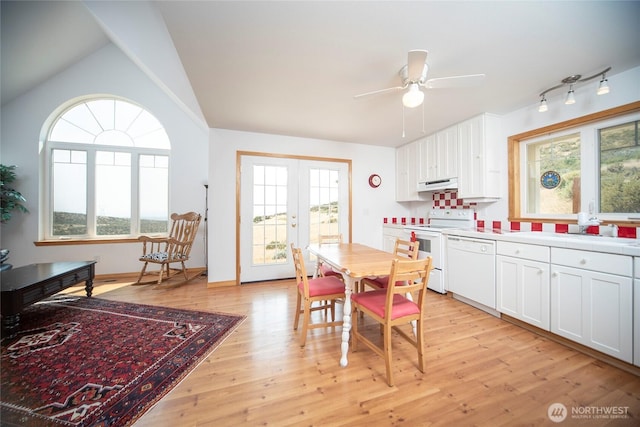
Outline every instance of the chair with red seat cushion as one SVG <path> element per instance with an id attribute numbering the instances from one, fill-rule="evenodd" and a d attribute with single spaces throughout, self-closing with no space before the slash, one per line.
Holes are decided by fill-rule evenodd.
<path id="1" fill-rule="evenodd" d="M 301 346 L 305 346 L 308 329 L 335 326 L 341 326 L 344 322 L 335 320 L 335 304 L 336 300 L 344 300 L 345 296 L 345 286 L 344 282 L 334 276 L 320 277 L 309 280 L 304 262 L 304 257 L 300 248 L 295 248 L 293 244 L 291 246 L 296 277 L 297 300 L 293 330 L 297 330 L 299 322 L 300 314 L 303 314 L 302 328 L 300 336 L 300 342 Z M 311 323 L 311 312 L 319 310 L 324 310 L 323 319 L 322 321 Z M 327 317 L 327 309 L 331 309 L 331 321 Z"/>
<path id="2" fill-rule="evenodd" d="M 394 255 L 408 259 L 416 260 L 419 252 L 419 242 L 415 241 L 409 241 L 398 238 L 395 243 L 394 250 Z M 361 280 L 360 290 L 364 291 L 366 286 L 376 289 L 386 289 L 388 285 L 389 276 L 382 276 L 384 277 L 370 278 L 365 278 Z"/>
<path id="3" fill-rule="evenodd" d="M 343 275 L 339 272 L 334 270 L 331 266 L 321 262 L 318 262 L 318 275 L 322 277 L 333 276 L 337 277 L 338 279 L 343 280 Z M 333 235 L 319 235 L 319 245 L 328 244 L 338 244 L 342 243 L 342 234 L 337 234 Z"/>
<path id="4" fill-rule="evenodd" d="M 419 260 L 413 260 L 397 259 L 393 260 L 387 288 L 353 294 L 351 298 L 353 308 L 352 348 L 355 352 L 359 341 L 384 358 L 388 385 L 393 387 L 391 332 L 395 331 L 417 349 L 419 370 L 424 373 L 424 338 L 423 334 L 424 312 L 424 302 L 428 280 L 432 268 L 432 257 Z M 358 311 L 370 317 L 382 326 L 383 338 L 383 348 L 377 345 L 363 334 L 358 324 L 363 320 L 357 315 Z M 414 321 L 417 323 L 416 337 L 399 327 Z M 404 295 L 409 292 L 418 292 L 416 303 Z M 396 285 L 402 282 L 402 286 Z"/>

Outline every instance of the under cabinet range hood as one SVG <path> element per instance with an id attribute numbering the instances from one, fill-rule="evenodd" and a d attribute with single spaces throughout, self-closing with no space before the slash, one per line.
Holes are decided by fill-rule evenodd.
<path id="1" fill-rule="evenodd" d="M 445 179 L 425 182 L 419 182 L 417 192 L 437 191 L 443 190 L 458 189 L 458 178 L 451 178 Z"/>

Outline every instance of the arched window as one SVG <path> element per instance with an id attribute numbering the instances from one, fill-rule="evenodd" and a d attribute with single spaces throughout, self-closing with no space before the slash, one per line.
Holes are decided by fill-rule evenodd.
<path id="1" fill-rule="evenodd" d="M 164 128 L 156 118 L 142 107 L 121 99 L 103 97 L 85 100 L 70 107 L 55 119 L 45 142 L 46 192 L 45 239 L 101 239 L 117 237 L 132 237 L 144 233 L 166 233 L 168 228 L 169 172 L 170 142 Z"/>

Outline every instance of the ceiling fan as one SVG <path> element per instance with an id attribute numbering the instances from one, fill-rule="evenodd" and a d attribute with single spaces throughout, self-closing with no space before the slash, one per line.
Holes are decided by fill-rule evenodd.
<path id="1" fill-rule="evenodd" d="M 402 85 L 355 95 L 354 99 L 395 91 L 408 89 L 403 96 L 403 105 L 409 108 L 413 108 L 421 105 L 424 99 L 424 93 L 421 88 L 429 89 L 436 88 L 468 87 L 479 84 L 484 78 L 485 74 L 478 74 L 455 76 L 427 79 L 428 70 L 429 68 L 426 62 L 428 51 L 424 50 L 412 50 L 408 52 L 408 63 L 400 69 L 399 74 L 402 80 Z"/>

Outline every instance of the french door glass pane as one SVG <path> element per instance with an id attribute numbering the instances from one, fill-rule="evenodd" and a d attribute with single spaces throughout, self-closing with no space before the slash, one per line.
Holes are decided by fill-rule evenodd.
<path id="1" fill-rule="evenodd" d="M 253 242 L 252 261 L 254 265 L 286 263 L 287 259 L 287 168 L 283 166 L 253 165 Z"/>
<path id="2" fill-rule="evenodd" d="M 340 234 L 339 209 L 339 170 L 311 168 L 309 172 L 309 202 L 310 233 L 309 240 L 312 243 L 319 243 L 319 235 L 335 235 Z"/>
<path id="3" fill-rule="evenodd" d="M 110 235 L 129 235 L 131 231 L 131 154 L 120 152 L 96 151 L 96 234 L 101 236 Z"/>
<path id="4" fill-rule="evenodd" d="M 57 236 L 86 235 L 87 231 L 87 151 L 54 149 L 52 157 L 53 202 L 52 235 Z"/>
<path id="5" fill-rule="evenodd" d="M 140 233 L 161 233 L 168 232 L 168 156 L 148 155 L 141 155 L 139 165 L 139 195 Z"/>

